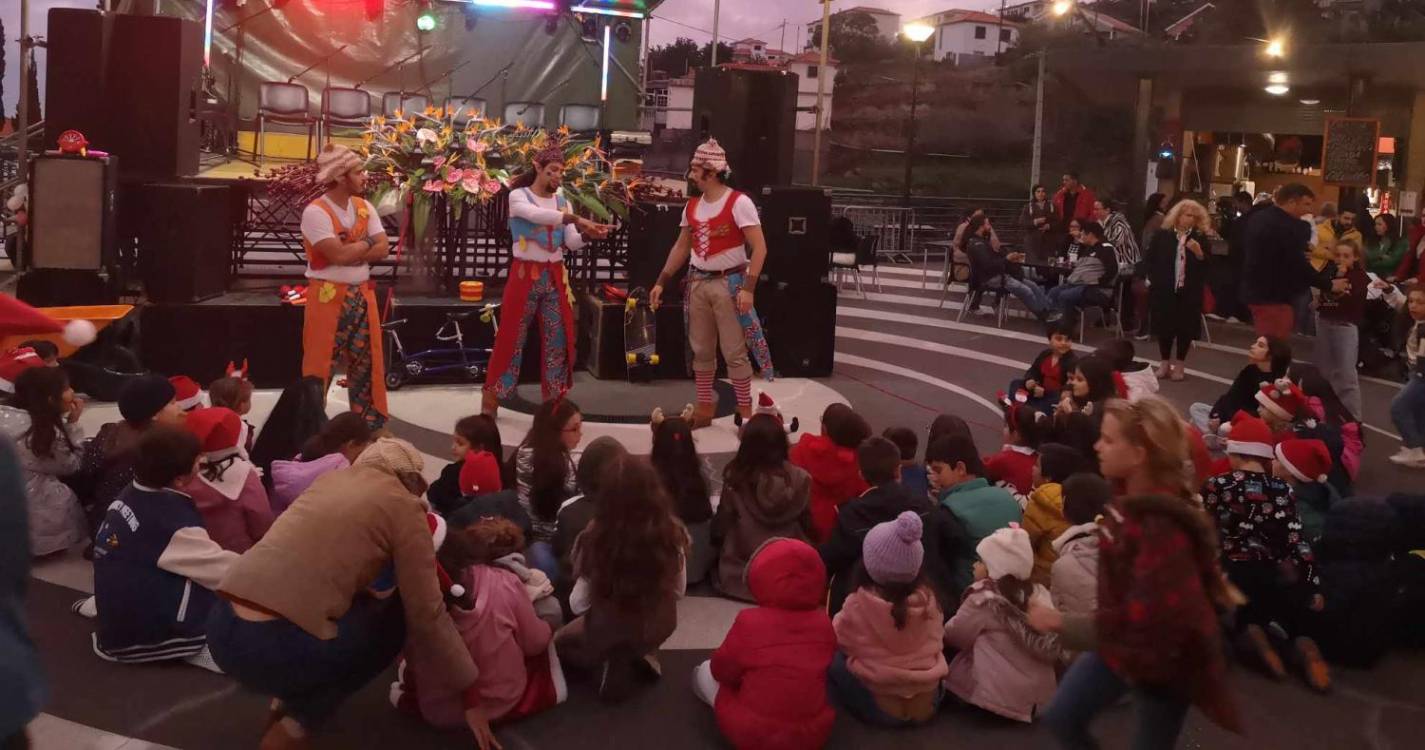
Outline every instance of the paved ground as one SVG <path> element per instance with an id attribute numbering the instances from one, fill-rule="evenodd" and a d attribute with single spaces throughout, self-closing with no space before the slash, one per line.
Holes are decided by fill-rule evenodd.
<path id="1" fill-rule="evenodd" d="M 819 382 L 783 381 L 767 386 L 787 412 L 813 431 L 822 407 L 842 398 L 867 415 L 877 430 L 900 424 L 922 431 L 937 413 L 958 413 L 972 424 L 981 450 L 997 450 L 1001 423 L 992 397 L 1043 348 L 1042 338 L 1026 320 L 1011 320 L 1002 331 L 987 317 L 954 322 L 958 293 L 942 311 L 937 294 L 921 291 L 914 271 L 883 272 L 883 289 L 864 298 L 843 295 L 839 317 L 835 376 Z M 228 679 L 186 666 L 119 666 L 100 661 L 89 649 L 90 623 L 68 613 L 68 603 L 92 587 L 92 575 L 83 561 L 72 555 L 39 564 L 29 610 L 51 683 L 49 712 L 33 726 L 39 748 L 141 749 L 151 743 L 194 750 L 255 747 L 266 702 L 237 688 Z M 1233 680 L 1250 722 L 1247 738 L 1227 736 L 1193 716 L 1181 746 L 1209 748 L 1401 748 L 1417 746 L 1425 721 L 1425 653 L 1394 654 L 1372 672 L 1341 672 L 1331 697 L 1316 696 L 1295 682 L 1273 683 L 1238 669 Z M 550 714 L 500 730 L 504 747 L 722 747 L 709 713 L 688 690 L 688 673 L 718 644 L 740 605 L 694 591 L 680 606 L 679 629 L 663 650 L 664 679 L 625 705 L 607 708 L 576 682 L 570 702 Z M 963 706 L 951 706 L 927 727 L 907 732 L 871 730 L 843 717 L 831 745 L 844 748 L 1037 747 L 1047 744 L 1036 729 L 1002 721 Z M 376 681 L 344 708 L 320 748 L 471 747 L 465 735 L 430 731 L 395 713 L 385 704 L 386 681 Z M 477 409 L 476 393 L 446 388 L 404 390 L 393 398 L 394 429 L 432 457 L 428 472 L 439 470 L 454 418 Z M 1398 447 L 1386 410 L 1395 385 L 1367 381 L 1365 391 L 1368 448 L 1359 486 L 1364 495 L 1420 486 L 1423 475 L 1395 467 L 1384 458 Z M 1184 383 L 1165 383 L 1163 394 L 1181 407 L 1198 400 L 1212 400 L 1241 367 L 1249 332 L 1213 325 L 1214 343 L 1194 351 L 1188 365 L 1197 372 Z M 647 428 L 637 425 L 588 425 L 585 439 L 612 433 L 638 450 L 647 450 Z M 720 465 L 733 445 L 731 426 L 724 423 L 698 435 L 699 445 Z M 1107 747 L 1125 747 L 1129 712 L 1122 706 L 1106 715 L 1101 726 Z M 501 418 L 507 444 L 517 441 L 529 419 L 508 412 Z M 86 416 L 86 425 L 113 418 L 101 405 Z M 253 421 L 259 422 L 271 396 L 261 396 Z M 1298 356 L 1310 359 L 1310 342 L 1300 341 Z M 1090 328 L 1090 346 L 1106 335 Z"/>

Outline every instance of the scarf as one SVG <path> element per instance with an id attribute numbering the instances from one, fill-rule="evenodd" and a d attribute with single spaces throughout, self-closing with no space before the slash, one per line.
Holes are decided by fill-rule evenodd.
<path id="1" fill-rule="evenodd" d="M 1185 286 L 1186 278 L 1186 270 L 1187 254 L 1186 243 L 1191 237 L 1190 233 L 1185 233 L 1177 230 L 1177 247 L 1175 259 L 1175 271 L 1174 269 L 1175 282 L 1174 291 L 1180 291 Z"/>

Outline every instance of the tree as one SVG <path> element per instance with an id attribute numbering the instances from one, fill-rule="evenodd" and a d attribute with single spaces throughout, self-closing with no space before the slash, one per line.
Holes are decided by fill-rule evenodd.
<path id="1" fill-rule="evenodd" d="M 649 49 L 649 70 L 658 70 L 674 76 L 680 76 L 691 70 L 707 65 L 711 55 L 711 42 L 699 46 L 694 40 L 684 37 L 679 37 L 674 42 Z M 718 42 L 718 59 L 720 63 L 731 61 L 733 48 L 726 43 Z"/>
<path id="2" fill-rule="evenodd" d="M 862 12 L 842 12 L 832 16 L 829 29 L 829 46 L 832 55 L 844 62 L 860 62 L 884 60 L 893 56 L 895 51 L 893 46 L 881 38 L 876 20 L 869 14 Z M 820 46 L 820 36 L 813 36 L 813 46 Z"/>

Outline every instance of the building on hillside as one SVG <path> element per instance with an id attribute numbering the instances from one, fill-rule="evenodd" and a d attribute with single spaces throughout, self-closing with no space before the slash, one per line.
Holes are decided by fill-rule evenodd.
<path id="1" fill-rule="evenodd" d="M 884 9 L 865 6 L 857 6 L 832 13 L 833 18 L 844 15 L 861 13 L 870 16 L 876 25 L 878 35 L 883 41 L 894 42 L 899 34 L 901 27 L 901 14 Z M 820 42 L 821 17 L 819 16 L 807 24 L 807 48 L 818 47 Z"/>
<path id="2" fill-rule="evenodd" d="M 674 78 L 663 76 L 649 79 L 642 120 L 642 128 L 649 131 L 674 130 L 691 130 L 694 81 L 694 74 L 690 72 L 686 75 Z"/>
<path id="3" fill-rule="evenodd" d="M 1018 40 L 1018 24 L 988 13 L 970 10 L 952 9 L 925 17 L 916 21 L 935 28 L 932 51 L 933 59 L 939 61 L 948 59 L 957 65 L 992 61 L 995 55 L 1014 46 Z"/>
<path id="4" fill-rule="evenodd" d="M 782 65 L 793 55 L 783 50 L 772 48 L 765 42 L 758 39 L 748 38 L 732 43 L 733 51 L 732 58 L 733 62 L 752 63 L 760 63 L 774 65 Z"/>
<path id="5" fill-rule="evenodd" d="M 1181 18 L 1165 27 L 1163 31 L 1164 36 L 1175 41 L 1180 41 L 1184 36 L 1189 34 L 1196 23 L 1206 14 L 1216 8 L 1215 4 L 1211 2 L 1206 2 Z"/>
<path id="6" fill-rule="evenodd" d="M 798 76 L 798 89 L 796 127 L 797 131 L 814 131 L 816 126 L 816 111 L 818 80 L 824 78 L 822 130 L 830 130 L 833 102 L 833 94 L 838 64 L 835 58 L 829 57 L 825 67 L 820 66 L 820 53 L 807 51 L 789 59 L 785 68 Z"/>
<path id="7" fill-rule="evenodd" d="M 1095 32 L 1110 41 L 1125 38 L 1134 38 L 1143 36 L 1142 30 L 1138 27 L 1107 14 L 1099 12 L 1083 6 L 1077 6 L 1067 19 L 1073 28 L 1080 29 L 1086 33 Z M 1031 0 L 1003 7 L 1004 19 L 1024 23 L 1039 23 L 1052 22 L 1062 20 L 1052 14 L 1053 0 Z"/>

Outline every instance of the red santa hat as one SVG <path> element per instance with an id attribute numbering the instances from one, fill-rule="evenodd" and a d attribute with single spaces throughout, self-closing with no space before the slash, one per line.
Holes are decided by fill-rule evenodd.
<path id="1" fill-rule="evenodd" d="M 175 392 L 175 402 L 184 412 L 191 412 L 203 405 L 203 391 L 196 381 L 185 375 L 169 377 L 169 381 Z"/>
<path id="2" fill-rule="evenodd" d="M 426 517 L 435 550 L 438 552 L 445 540 L 448 532 L 448 527 L 444 518 L 435 513 L 427 512 Z M 442 591 L 448 592 L 455 597 L 461 597 L 465 594 L 466 590 L 463 586 L 454 582 L 449 574 L 437 560 L 435 564 L 436 574 L 441 586 Z"/>
<path id="3" fill-rule="evenodd" d="M 459 474 L 459 487 L 462 495 L 471 496 L 498 492 L 503 489 L 500 467 L 496 458 L 488 451 L 476 451 L 472 450 L 467 453 Z"/>
<path id="4" fill-rule="evenodd" d="M 64 342 L 76 348 L 92 343 L 96 337 L 96 329 L 93 323 L 87 320 L 72 320 L 65 324 L 37 309 L 7 294 L 0 294 L 0 338 L 15 335 L 40 334 L 62 334 Z"/>
<path id="5" fill-rule="evenodd" d="M 206 407 L 191 410 L 185 417 L 185 425 L 188 430 L 198 437 L 204 457 L 209 463 L 240 455 L 244 452 L 248 429 L 246 424 L 236 412 L 224 407 Z"/>
<path id="6" fill-rule="evenodd" d="M 23 372 L 29 369 L 44 367 L 46 362 L 33 349 L 26 347 L 11 350 L 0 356 L 0 391 L 10 394 L 15 393 L 15 382 Z"/>
<path id="7" fill-rule="evenodd" d="M 1274 382 L 1263 384 L 1255 397 L 1260 406 L 1284 421 L 1294 421 L 1305 407 L 1308 400 L 1300 387 L 1286 378 L 1280 378 Z"/>
<path id="8" fill-rule="evenodd" d="M 1227 443 L 1226 452 L 1230 455 L 1247 456 L 1268 459 L 1273 457 L 1274 438 L 1270 429 L 1262 419 L 1241 413 L 1239 417 L 1234 419 Z"/>
<path id="9" fill-rule="evenodd" d="M 1332 464 L 1330 453 L 1325 443 L 1316 439 L 1300 439 L 1294 438 L 1280 442 L 1275 449 L 1275 457 L 1290 474 L 1301 482 L 1326 483 Z"/>

